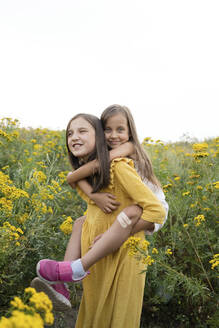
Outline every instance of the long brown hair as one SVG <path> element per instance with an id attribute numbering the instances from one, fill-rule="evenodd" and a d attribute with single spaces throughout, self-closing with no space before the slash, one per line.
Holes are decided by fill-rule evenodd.
<path id="1" fill-rule="evenodd" d="M 101 116 L 101 120 L 104 128 L 108 119 L 112 116 L 117 114 L 121 114 L 125 116 L 126 117 L 129 130 L 129 141 L 130 141 L 134 144 L 135 148 L 136 165 L 137 165 L 136 169 L 137 169 L 142 179 L 146 179 L 157 186 L 161 186 L 153 171 L 153 169 L 151 161 L 148 155 L 144 150 L 139 141 L 137 134 L 135 123 L 132 115 L 128 107 L 115 104 L 106 108 L 103 112 Z"/>
<path id="2" fill-rule="evenodd" d="M 94 159 L 97 159 L 99 163 L 99 170 L 91 176 L 87 178 L 88 182 L 93 186 L 93 192 L 96 192 L 103 188 L 108 186 L 110 179 L 110 164 L 109 155 L 106 142 L 104 133 L 100 119 L 93 115 L 80 113 L 73 117 L 69 122 L 66 129 L 66 143 L 68 154 L 68 156 L 71 166 L 75 169 L 79 168 L 82 164 L 80 163 L 78 158 L 73 155 L 69 149 L 68 144 L 68 130 L 69 132 L 71 122 L 77 118 L 81 117 L 91 124 L 95 131 L 95 148 L 93 152 L 88 156 L 87 162 L 88 162 Z"/>

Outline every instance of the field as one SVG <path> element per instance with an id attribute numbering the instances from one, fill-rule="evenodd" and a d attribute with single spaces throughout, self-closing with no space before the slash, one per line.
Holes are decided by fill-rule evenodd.
<path id="1" fill-rule="evenodd" d="M 149 243 L 147 255 L 144 246 L 135 238 L 127 244 L 136 260 L 143 261 L 148 264 L 142 318 L 142 327 L 218 327 L 219 319 L 217 298 L 218 294 L 219 261 L 218 238 L 218 200 L 219 178 L 215 173 L 219 172 L 218 155 L 219 138 L 202 141 L 188 139 L 177 143 L 166 143 L 146 137 L 142 145 L 150 156 L 157 176 L 162 184 L 170 209 L 167 223 L 162 230 L 152 236 L 146 236 Z M 24 304 L 30 304 L 25 290 L 35 276 L 35 265 L 41 258 L 53 258 L 62 260 L 67 242 L 75 219 L 83 214 L 86 209 L 86 205 L 75 192 L 66 184 L 66 175 L 70 169 L 67 157 L 65 143 L 65 131 L 53 131 L 45 129 L 25 129 L 19 127 L 19 122 L 9 118 L 0 120 L 0 316 L 12 318 L 16 309 L 23 313 L 27 313 L 27 308 L 10 301 L 16 296 Z M 77 309 L 80 299 L 81 287 L 74 284 L 71 288 L 71 299 L 73 306 Z M 5 326 L 0 320 L 0 327 L 31 327 L 29 326 Z M 42 316 L 42 312 L 39 308 L 35 311 Z"/>

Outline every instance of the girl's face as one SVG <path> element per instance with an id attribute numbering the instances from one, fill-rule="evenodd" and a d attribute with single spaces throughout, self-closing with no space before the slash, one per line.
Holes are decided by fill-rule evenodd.
<path id="1" fill-rule="evenodd" d="M 107 119 L 104 130 L 105 136 L 107 143 L 107 144 L 111 149 L 115 149 L 116 148 L 129 140 L 129 132 L 128 123 L 126 118 L 123 114 L 119 113 L 118 113 Z"/>
<path id="2" fill-rule="evenodd" d="M 68 137 L 68 145 L 69 149 L 74 156 L 79 158 L 81 159 L 85 159 L 94 151 L 95 147 L 95 130 L 91 124 L 83 118 L 82 117 L 78 117 L 72 121 L 69 127 L 67 135 Z"/>

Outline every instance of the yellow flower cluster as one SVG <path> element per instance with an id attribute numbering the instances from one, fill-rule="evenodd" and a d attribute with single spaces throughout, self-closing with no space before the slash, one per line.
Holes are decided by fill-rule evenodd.
<path id="1" fill-rule="evenodd" d="M 192 147 L 195 153 L 192 155 L 197 161 L 200 158 L 208 157 L 210 153 L 206 152 L 206 149 L 208 148 L 208 144 L 204 142 L 203 143 L 199 143 L 193 144 L 193 146 Z"/>
<path id="2" fill-rule="evenodd" d="M 205 222 L 205 219 L 204 215 L 199 215 L 194 218 L 195 224 L 197 226 L 199 226 L 204 220 Z"/>
<path id="3" fill-rule="evenodd" d="M 204 142 L 205 143 L 197 143 L 193 144 L 192 148 L 193 148 L 194 151 L 199 152 L 206 150 L 208 148 L 208 144 Z"/>
<path id="4" fill-rule="evenodd" d="M 141 260 L 142 263 L 146 265 L 152 265 L 154 263 L 154 259 L 152 259 L 152 258 L 149 254 L 147 257 L 143 257 Z"/>
<path id="5" fill-rule="evenodd" d="M 10 318 L 1 317 L 3 318 L 0 321 L 0 328 L 44 328 L 44 322 L 40 315 L 38 313 L 32 314 L 34 315 L 27 314 L 23 312 L 16 310 L 13 310 Z"/>
<path id="6" fill-rule="evenodd" d="M 0 137 L 2 137 L 6 140 L 10 142 L 14 140 L 13 139 L 18 137 L 19 136 L 19 132 L 17 131 L 13 131 L 13 132 L 9 134 L 4 131 L 0 129 Z"/>
<path id="7" fill-rule="evenodd" d="M 71 233 L 72 231 L 73 221 L 71 217 L 69 217 L 71 216 L 67 217 L 65 221 L 60 225 L 60 229 L 63 233 L 67 235 Z"/>
<path id="8" fill-rule="evenodd" d="M 12 310 L 10 318 L 2 317 L 0 321 L 0 327 L 3 328 L 43 328 L 45 323 L 47 325 L 53 325 L 54 319 L 52 312 L 52 303 L 46 294 L 42 292 L 38 293 L 37 294 L 36 289 L 30 287 L 25 289 L 25 295 L 24 297 L 25 301 L 23 301 L 19 297 L 15 296 L 11 303 Z"/>
<path id="9" fill-rule="evenodd" d="M 151 244 L 146 240 L 144 240 L 138 237 L 137 237 L 132 236 L 128 238 L 128 240 L 124 243 L 124 247 L 127 248 L 128 248 L 128 254 L 131 256 L 136 256 L 138 260 L 140 260 L 142 263 L 150 265 L 154 262 L 153 261 L 147 254 L 148 246 Z"/>
<path id="10" fill-rule="evenodd" d="M 211 268 L 212 270 L 219 265 L 219 254 L 215 254 L 213 257 L 213 259 L 208 262 L 211 264 Z"/>
<path id="11" fill-rule="evenodd" d="M 29 196 L 27 192 L 12 185 L 12 181 L 10 180 L 9 176 L 0 171 L 0 196 L 2 193 L 2 197 L 0 197 L 0 209 L 2 209 L 7 217 L 11 215 L 12 214 L 13 206 L 13 201 L 14 201 L 20 198 L 29 198 Z"/>
<path id="12" fill-rule="evenodd" d="M 9 222 L 5 221 L 7 222 L 4 222 L 2 227 L 0 229 L 1 233 L 6 232 L 6 235 L 9 240 L 16 240 L 16 241 L 25 233 L 21 230 L 23 229 L 17 228 L 9 223 Z M 20 245 L 17 241 L 17 246 L 21 246 Z"/>
<path id="13" fill-rule="evenodd" d="M 33 178 L 39 182 L 40 183 L 44 183 L 46 180 L 47 179 L 45 174 L 41 171 L 35 171 L 33 174 Z"/>

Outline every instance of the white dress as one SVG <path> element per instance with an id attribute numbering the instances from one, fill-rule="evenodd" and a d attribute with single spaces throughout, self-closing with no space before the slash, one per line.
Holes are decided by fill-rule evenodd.
<path id="1" fill-rule="evenodd" d="M 169 207 L 168 203 L 166 202 L 165 195 L 162 189 L 151 182 L 149 181 L 145 178 L 146 179 L 142 179 L 142 181 L 155 195 L 162 204 L 166 212 L 166 215 L 163 223 L 162 224 L 154 223 L 154 230 L 152 231 L 145 231 L 146 236 L 147 235 L 151 235 L 161 229 L 167 220 L 168 215 Z M 135 168 L 138 174 L 140 175 L 138 170 L 136 162 L 134 161 Z"/>

